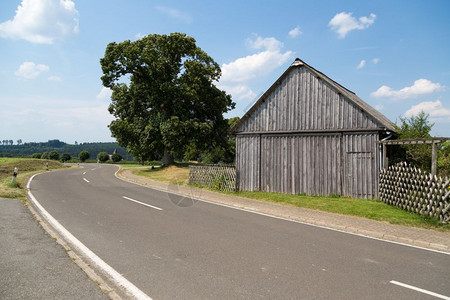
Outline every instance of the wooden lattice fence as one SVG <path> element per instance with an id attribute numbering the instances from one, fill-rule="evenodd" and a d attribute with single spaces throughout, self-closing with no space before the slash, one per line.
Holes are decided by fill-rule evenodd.
<path id="1" fill-rule="evenodd" d="M 223 191 L 236 191 L 236 169 L 234 166 L 224 165 L 193 165 L 189 167 L 189 183 L 216 189 Z"/>
<path id="2" fill-rule="evenodd" d="M 402 162 L 383 170 L 380 175 L 380 186 L 379 190 L 380 200 L 390 205 L 394 205 L 407 211 L 438 218 L 443 223 L 448 223 L 450 220 L 450 190 L 449 186 L 450 182 L 448 178 L 437 177 L 430 174 L 426 174 L 416 167 L 411 167 L 406 162 Z"/>

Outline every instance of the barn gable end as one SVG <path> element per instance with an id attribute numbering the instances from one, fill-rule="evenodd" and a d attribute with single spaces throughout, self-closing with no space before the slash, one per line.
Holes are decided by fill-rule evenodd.
<path id="1" fill-rule="evenodd" d="M 394 131 L 393 123 L 354 94 L 302 61 L 297 59 L 241 119 L 232 131 L 236 134 L 236 164 L 238 190 L 255 190 L 296 194 L 301 193 L 312 195 L 330 195 L 335 194 L 363 198 L 375 198 L 378 194 L 379 157 L 377 141 L 389 131 Z"/>
<path id="2" fill-rule="evenodd" d="M 234 133 L 242 133 L 297 131 L 301 132 L 347 130 L 353 131 L 370 130 L 387 130 L 394 131 L 394 125 L 384 116 L 360 99 L 353 93 L 341 86 L 318 71 L 297 59 L 277 81 L 255 104 L 244 116 L 234 129 Z"/>

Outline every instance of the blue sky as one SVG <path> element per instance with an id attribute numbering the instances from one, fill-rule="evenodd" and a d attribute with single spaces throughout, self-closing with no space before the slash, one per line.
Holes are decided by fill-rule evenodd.
<path id="1" fill-rule="evenodd" d="M 81 142 L 113 141 L 107 126 L 113 118 L 107 111 L 110 92 L 102 87 L 99 59 L 103 56 L 107 43 L 135 40 L 148 34 L 168 34 L 172 32 L 183 32 L 195 38 L 198 45 L 221 65 L 223 75 L 217 85 L 231 94 L 237 105 L 226 117 L 242 116 L 260 94 L 266 91 L 297 57 L 357 94 L 360 98 L 383 113 L 394 122 L 399 122 L 400 115 L 408 117 L 424 110 L 435 124 L 432 135 L 450 137 L 450 1 L 423 0 L 391 1 L 233 1 L 65 0 L 9 0 L 0 2 L 0 140 L 9 139 L 27 142 L 59 139 L 68 143 Z"/>

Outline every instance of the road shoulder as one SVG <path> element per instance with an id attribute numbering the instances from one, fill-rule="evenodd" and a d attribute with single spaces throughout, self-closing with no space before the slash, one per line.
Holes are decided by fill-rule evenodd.
<path id="1" fill-rule="evenodd" d="M 108 299 L 107 295 L 75 264 L 68 255 L 68 250 L 64 248 L 44 230 L 32 213 L 21 201 L 17 200 L 0 198 L 0 227 L 1 231 L 0 238 L 0 282 L 0 299 Z"/>

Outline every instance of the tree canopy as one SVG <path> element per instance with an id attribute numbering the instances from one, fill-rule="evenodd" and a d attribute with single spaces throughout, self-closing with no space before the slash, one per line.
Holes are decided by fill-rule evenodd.
<path id="1" fill-rule="evenodd" d="M 428 121 L 429 115 L 422 111 L 418 115 L 409 117 L 400 117 L 401 124 L 398 126 L 397 131 L 400 139 L 430 138 L 431 136 L 430 132 L 434 124 Z M 398 156 L 404 156 L 406 160 L 425 171 L 430 172 L 431 170 L 431 149 L 430 145 L 421 144 L 423 145 L 405 145 L 401 146 L 402 151 L 398 151 Z"/>
<path id="2" fill-rule="evenodd" d="M 116 118 L 109 126 L 112 134 L 121 146 L 126 146 L 133 155 L 140 161 L 158 159 L 164 156 L 164 163 L 171 163 L 173 157 L 191 159 L 202 152 L 226 144 L 227 121 L 223 117 L 224 113 L 234 108 L 231 97 L 216 87 L 214 83 L 221 75 L 220 67 L 215 61 L 196 45 L 195 39 L 182 33 L 173 33 L 169 35 L 153 34 L 132 42 L 128 40 L 120 43 L 109 43 L 104 56 L 100 61 L 103 72 L 102 81 L 104 86 L 112 90 L 111 103 L 108 111 Z"/>
<path id="3" fill-rule="evenodd" d="M 404 117 L 400 117 L 401 124 L 398 128 L 399 138 L 402 139 L 423 138 L 427 138 L 431 137 L 430 132 L 435 123 L 430 123 L 429 119 L 429 115 L 422 111 L 416 116 L 412 116 L 408 118 Z"/>
<path id="4" fill-rule="evenodd" d="M 87 151 L 84 150 L 80 152 L 78 156 L 81 161 L 84 162 L 88 159 L 90 158 L 90 153 Z"/>

